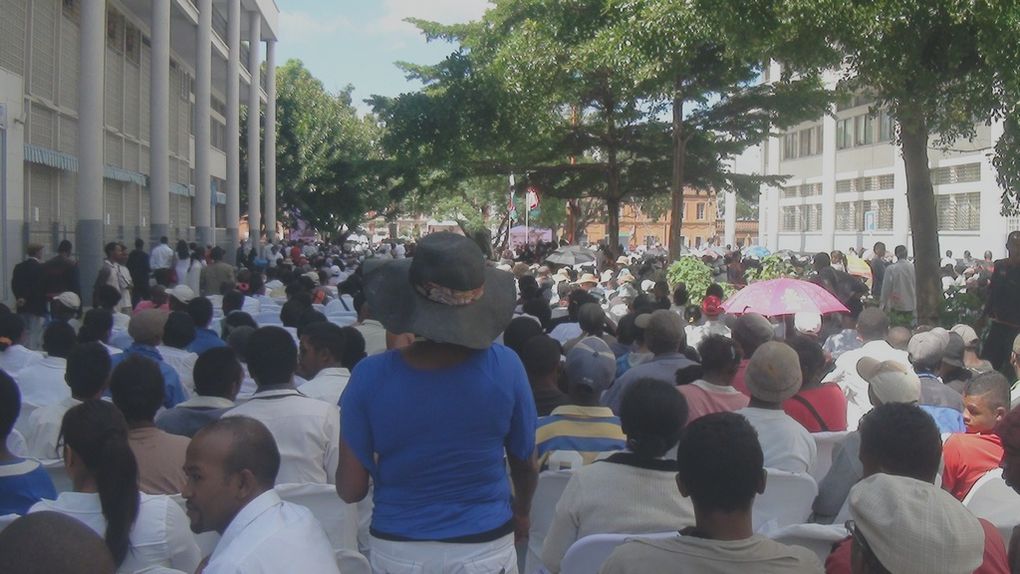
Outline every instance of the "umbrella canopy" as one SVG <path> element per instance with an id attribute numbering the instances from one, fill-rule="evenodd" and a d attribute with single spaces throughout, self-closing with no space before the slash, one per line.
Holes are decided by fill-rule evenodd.
<path id="1" fill-rule="evenodd" d="M 846 270 L 850 275 L 861 278 L 870 289 L 873 279 L 873 275 L 872 270 L 868 262 L 864 259 L 848 254 L 846 257 Z"/>
<path id="2" fill-rule="evenodd" d="M 790 315 L 800 312 L 805 312 L 821 314 L 850 312 L 834 295 L 816 284 L 796 279 L 781 278 L 772 280 L 751 283 L 727 299 L 722 305 L 727 313 L 739 315 L 748 312 L 756 312 L 768 317 Z"/>
<path id="3" fill-rule="evenodd" d="M 757 259 L 761 259 L 770 255 L 771 254 L 770 250 L 763 246 L 756 245 L 748 247 L 744 251 L 744 256 L 750 258 Z"/>
<path id="4" fill-rule="evenodd" d="M 546 262 L 558 265 L 573 266 L 595 262 L 595 254 L 592 250 L 578 246 L 567 246 L 556 250 L 546 258 Z"/>

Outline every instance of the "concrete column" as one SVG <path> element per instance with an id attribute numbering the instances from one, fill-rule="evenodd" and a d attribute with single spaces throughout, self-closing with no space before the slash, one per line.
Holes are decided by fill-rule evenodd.
<path id="1" fill-rule="evenodd" d="M 153 0 L 152 5 L 151 63 L 150 86 L 150 159 L 149 187 L 150 201 L 150 230 L 152 234 L 152 244 L 158 244 L 160 236 L 169 236 L 169 93 L 171 0 Z"/>
<path id="2" fill-rule="evenodd" d="M 249 230 L 249 247 L 258 245 L 260 240 L 261 213 L 260 208 L 260 156 L 260 62 L 261 16 L 257 11 L 249 12 L 249 56 L 248 67 L 251 77 L 248 101 L 247 145 L 248 216 Z"/>
<path id="3" fill-rule="evenodd" d="M 209 155 L 211 148 L 211 66 L 212 34 L 212 0 L 197 0 L 199 9 L 195 88 L 195 135 L 194 159 L 195 177 L 194 219 L 198 242 L 203 245 L 213 244 L 215 239 L 211 222 L 211 185 Z"/>
<path id="4" fill-rule="evenodd" d="M 996 181 L 997 171 L 993 163 L 994 154 L 983 154 L 981 165 L 981 211 L 983 215 L 980 222 L 980 244 L 983 246 L 980 253 L 972 249 L 972 255 L 978 257 L 982 256 L 984 250 L 991 250 L 995 258 L 1006 257 L 1005 245 L 1007 237 L 1010 231 L 1008 220 L 1000 214 L 1001 202 L 1001 190 Z M 1000 118 L 992 121 L 990 128 L 990 146 L 994 149 L 1004 132 L 1004 120 Z"/>
<path id="5" fill-rule="evenodd" d="M 822 138 L 822 243 L 816 250 L 830 252 L 834 249 L 846 250 L 849 246 L 841 244 L 837 246 L 835 238 L 836 199 L 835 195 L 836 151 L 836 120 L 833 115 L 825 114 L 822 118 L 823 133 Z"/>
<path id="6" fill-rule="evenodd" d="M 735 232 L 737 206 L 736 205 L 736 194 L 732 191 L 726 191 L 724 198 L 725 203 L 724 222 L 724 237 L 723 244 L 732 246 L 730 247 L 736 250 L 736 230 Z"/>
<path id="7" fill-rule="evenodd" d="M 240 96 L 239 85 L 240 63 L 240 30 L 241 8 L 240 0 L 228 0 L 228 21 L 227 38 L 228 50 L 226 100 L 226 195 L 225 223 L 227 232 L 227 260 L 232 263 L 236 263 L 236 248 L 238 244 L 238 224 L 240 219 L 239 206 L 239 176 L 240 169 L 239 120 Z"/>
<path id="8" fill-rule="evenodd" d="M 910 219 L 907 195 L 907 184 L 905 170 L 905 166 L 902 155 L 902 146 L 898 143 L 894 143 L 894 180 L 893 197 L 894 201 L 893 224 L 893 245 L 887 245 L 887 249 L 891 253 L 896 245 L 902 244 L 908 247 L 908 251 L 912 254 L 912 247 L 910 227 Z M 873 245 L 875 239 L 868 235 L 866 241 Z"/>
<path id="9" fill-rule="evenodd" d="M 81 5 L 80 49 L 78 148 L 79 159 L 77 208 L 78 220 L 76 234 L 82 292 L 86 306 L 91 304 L 93 283 L 102 265 L 103 253 L 103 198 L 104 148 L 103 143 L 106 4 L 103 0 L 84 0 Z"/>
<path id="10" fill-rule="evenodd" d="M 266 44 L 266 84 L 267 98 L 264 135 L 265 143 L 264 157 L 265 167 L 265 215 L 268 241 L 276 241 L 276 119 L 275 40 L 268 40 Z"/>
<path id="11" fill-rule="evenodd" d="M 765 228 L 767 232 L 762 232 L 763 240 L 763 245 L 772 251 L 779 250 L 779 233 L 782 211 L 780 204 L 780 186 L 764 186 L 767 208 L 767 214 L 760 215 L 760 219 L 766 222 Z M 767 140 L 764 160 L 767 174 L 780 174 L 780 159 L 781 140 L 777 137 L 771 137 Z"/>

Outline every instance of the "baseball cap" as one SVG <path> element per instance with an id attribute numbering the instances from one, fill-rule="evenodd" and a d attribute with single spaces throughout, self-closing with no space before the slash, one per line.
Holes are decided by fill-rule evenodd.
<path id="1" fill-rule="evenodd" d="M 850 512 L 858 530 L 877 559 L 890 572 L 922 572 L 926 574 L 959 574 L 972 572 L 982 564 L 985 550 L 985 532 L 977 518 L 952 495 L 933 484 L 907 477 L 878 473 L 859 482 L 851 489 L 848 500 Z"/>
<path id="2" fill-rule="evenodd" d="M 166 311 L 154 309 L 147 309 L 138 312 L 131 317 L 128 326 L 128 333 L 133 340 L 137 342 L 147 342 L 162 338 L 165 324 L 169 315 Z"/>
<path id="3" fill-rule="evenodd" d="M 963 338 L 958 333 L 950 331 L 948 334 L 948 339 L 942 360 L 944 364 L 960 368 L 964 368 L 964 357 L 966 346 Z"/>
<path id="4" fill-rule="evenodd" d="M 858 361 L 856 368 L 859 376 L 869 383 L 872 392 L 881 403 L 914 403 L 920 400 L 920 380 L 911 368 L 896 361 L 889 360 L 879 361 L 871 357 L 863 357 Z"/>
<path id="5" fill-rule="evenodd" d="M 723 313 L 722 304 L 721 300 L 715 295 L 706 296 L 702 303 L 702 313 L 708 317 L 715 317 Z"/>
<path id="6" fill-rule="evenodd" d="M 610 387 L 614 379 L 616 368 L 615 356 L 607 344 L 601 339 L 597 337 L 586 337 L 580 341 L 567 353 L 565 370 L 568 383 L 573 384 L 588 386 L 596 393 L 600 393 Z"/>
<path id="7" fill-rule="evenodd" d="M 807 312 L 797 312 L 794 317 L 794 325 L 796 330 L 802 333 L 817 335 L 821 330 L 821 315 L 817 313 Z"/>
<path id="8" fill-rule="evenodd" d="M 950 331 L 959 335 L 963 340 L 966 347 L 975 347 L 979 342 L 979 338 L 975 330 L 971 326 L 963 324 L 955 324 L 950 330 Z"/>
<path id="9" fill-rule="evenodd" d="M 774 336 L 774 329 L 772 325 L 763 315 L 751 312 L 743 314 L 737 318 L 732 327 L 734 338 L 739 338 L 745 341 L 749 340 L 754 341 L 770 341 Z"/>
<path id="10" fill-rule="evenodd" d="M 70 291 L 66 291 L 60 294 L 54 299 L 69 309 L 79 309 L 81 306 L 81 302 L 80 297 L 75 293 Z"/>
<path id="11" fill-rule="evenodd" d="M 678 349 L 685 340 L 684 323 L 678 314 L 670 310 L 659 309 L 650 313 L 639 315 L 635 320 L 635 325 L 645 331 L 645 341 L 650 347 L 665 348 Z"/>
<path id="12" fill-rule="evenodd" d="M 802 384 L 802 375 L 798 356 L 795 350 L 784 343 L 769 341 L 759 347 L 749 361 L 745 373 L 745 383 L 751 395 L 760 400 L 772 403 L 781 402 L 793 396 L 799 391 Z"/>
<path id="13" fill-rule="evenodd" d="M 176 299 L 182 303 L 187 303 L 195 298 L 195 292 L 188 286 L 181 283 L 166 291 L 168 295 Z"/>
<path id="14" fill-rule="evenodd" d="M 927 363 L 941 361 L 945 353 L 949 340 L 948 332 L 944 330 L 934 330 L 916 334 L 910 340 L 908 344 L 908 351 L 912 362 L 918 362 Z"/>

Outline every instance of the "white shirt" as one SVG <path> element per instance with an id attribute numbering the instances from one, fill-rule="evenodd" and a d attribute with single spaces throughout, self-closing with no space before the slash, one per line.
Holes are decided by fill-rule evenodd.
<path id="1" fill-rule="evenodd" d="M 330 542 L 320 524 L 308 509 L 299 505 L 283 501 L 274 490 L 268 490 L 254 499 L 238 512 L 224 532 L 211 555 L 203 574 L 274 574 L 288 572 L 307 574 L 339 574 L 335 556 Z"/>
<path id="2" fill-rule="evenodd" d="M 43 359 L 42 353 L 31 350 L 19 344 L 15 344 L 0 352 L 0 368 L 13 378 L 17 378 L 18 372 L 25 368 Z"/>
<path id="3" fill-rule="evenodd" d="M 161 243 L 153 249 L 150 255 L 150 268 L 154 270 L 159 269 L 168 269 L 172 264 L 174 255 L 174 251 L 169 245 Z"/>
<path id="4" fill-rule="evenodd" d="M 350 373 L 348 369 L 340 367 L 333 367 L 320 370 L 313 379 L 306 382 L 299 387 L 300 392 L 305 395 L 332 404 L 338 404 L 340 397 L 350 378 Z"/>
<path id="5" fill-rule="evenodd" d="M 304 483 L 335 484 L 335 472 L 339 462 L 339 440 L 340 428 L 339 409 L 337 405 L 304 396 L 295 389 L 257 391 L 249 401 L 225 413 L 224 417 L 243 415 L 254 418 L 266 425 L 275 439 L 281 455 L 281 465 L 276 483 Z"/>
<path id="6" fill-rule="evenodd" d="M 112 358 L 115 355 L 123 353 L 121 349 L 114 347 L 104 342 L 100 342 L 107 351 Z"/>
<path id="7" fill-rule="evenodd" d="M 814 463 L 817 455 L 815 442 L 805 428 L 782 410 L 747 407 L 734 412 L 744 416 L 756 430 L 763 451 L 765 467 L 797 473 L 807 473 Z"/>
<path id="8" fill-rule="evenodd" d="M 387 351 L 386 334 L 386 330 L 377 320 L 369 319 L 361 323 L 352 326 L 361 333 L 365 341 L 365 349 L 366 355 L 370 356 Z"/>
<path id="9" fill-rule="evenodd" d="M 164 361 L 176 371 L 180 378 L 180 382 L 185 387 L 189 394 L 194 394 L 194 379 L 193 375 L 194 365 L 198 357 L 197 354 L 186 350 L 164 345 L 158 345 L 157 349 Z"/>
<path id="10" fill-rule="evenodd" d="M 712 335 L 721 335 L 727 337 L 731 336 L 731 330 L 721 321 L 709 319 L 703 325 L 691 326 L 686 328 L 687 336 L 687 345 L 696 349 L 703 340 Z"/>
<path id="11" fill-rule="evenodd" d="M 83 402 L 69 396 L 59 402 L 35 410 L 29 415 L 28 424 L 26 428 L 26 440 L 30 456 L 43 460 L 60 459 L 61 453 L 56 449 L 63 416 L 70 408 L 78 405 Z"/>
<path id="12" fill-rule="evenodd" d="M 868 393 L 869 384 L 858 375 L 856 367 L 859 360 L 864 357 L 871 357 L 881 362 L 888 360 L 895 361 L 909 368 L 911 364 L 907 352 L 895 349 L 884 340 L 868 341 L 859 348 L 843 353 L 835 362 L 835 368 L 825 378 L 825 382 L 834 381 L 840 386 L 847 398 L 847 430 L 853 431 L 857 429 L 861 417 L 873 408 Z"/>
<path id="13" fill-rule="evenodd" d="M 246 313 L 253 316 L 257 315 L 261 310 L 261 302 L 257 299 L 253 297 L 245 296 L 242 306 L 241 310 Z"/>
<path id="14" fill-rule="evenodd" d="M 570 340 L 582 335 L 582 331 L 578 322 L 570 322 L 557 324 L 550 333 L 550 337 L 563 344 Z"/>
<path id="15" fill-rule="evenodd" d="M 355 309 L 353 303 L 353 298 L 347 294 L 341 294 L 339 297 L 329 302 L 325 307 L 323 314 L 328 315 L 350 313 L 354 313 Z"/>
<path id="16" fill-rule="evenodd" d="M 183 510 L 168 496 L 139 493 L 140 501 L 138 516 L 131 530 L 129 551 L 119 569 L 118 573 L 133 573 L 157 566 L 168 567 L 188 572 L 194 572 L 202 558 L 200 551 L 190 530 L 189 521 Z M 102 513 L 98 493 L 62 492 L 55 501 L 43 500 L 31 507 L 28 512 L 53 511 L 75 518 L 103 537 L 108 523 Z"/>
<path id="17" fill-rule="evenodd" d="M 30 368 L 22 369 L 14 378 L 20 390 L 22 403 L 37 407 L 42 407 L 58 403 L 63 400 L 70 397 L 70 389 L 65 381 L 65 376 L 67 360 L 63 358 L 48 356 L 32 364 Z"/>

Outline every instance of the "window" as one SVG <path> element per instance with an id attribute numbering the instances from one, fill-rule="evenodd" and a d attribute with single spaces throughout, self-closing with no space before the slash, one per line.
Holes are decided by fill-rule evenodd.
<path id="1" fill-rule="evenodd" d="M 853 127 L 854 118 L 847 118 L 849 119 L 838 120 L 836 127 L 836 145 L 837 149 L 846 149 L 852 147 Z"/>
<path id="2" fill-rule="evenodd" d="M 854 146 L 869 145 L 875 142 L 874 135 L 874 129 L 875 117 L 871 115 L 863 115 L 854 117 Z"/>
<path id="3" fill-rule="evenodd" d="M 783 138 L 782 159 L 786 160 L 789 159 L 794 159 L 798 157 L 799 148 L 798 147 L 798 133 L 794 132 L 794 133 L 785 134 Z"/>
<path id="4" fill-rule="evenodd" d="M 977 182 L 981 180 L 980 163 L 971 163 L 954 166 L 936 168 L 931 170 L 932 185 L 940 185 Z"/>
<path id="5" fill-rule="evenodd" d="M 879 132 L 877 141 L 882 142 L 893 141 L 895 133 L 894 121 L 893 119 L 886 110 L 881 110 L 879 114 Z"/>
<path id="6" fill-rule="evenodd" d="M 813 130 L 810 129 L 800 130 L 799 137 L 799 156 L 802 157 L 813 155 Z"/>
<path id="7" fill-rule="evenodd" d="M 836 193 L 859 192 L 892 189 L 896 180 L 893 174 L 883 174 L 885 175 L 863 177 L 852 179 L 842 180 L 836 181 Z"/>
<path id="8" fill-rule="evenodd" d="M 939 229 L 943 231 L 980 231 L 980 192 L 972 192 L 971 193 L 940 195 L 936 197 L 937 210 Z"/>
<path id="9" fill-rule="evenodd" d="M 107 47 L 119 54 L 123 53 L 124 47 L 124 19 L 122 15 L 114 9 L 110 8 L 107 13 Z"/>
<path id="10" fill-rule="evenodd" d="M 875 212 L 875 231 L 891 231 L 893 227 L 894 199 L 880 199 L 882 200 L 841 202 L 836 204 L 836 218 L 835 227 L 837 231 L 861 232 L 865 231 L 865 212 Z"/>
<path id="11" fill-rule="evenodd" d="M 783 206 L 781 212 L 781 231 L 786 232 L 799 231 L 797 222 L 798 218 L 798 206 Z"/>
<path id="12" fill-rule="evenodd" d="M 704 220 L 705 218 L 706 207 L 705 203 L 698 203 L 696 208 L 697 220 Z"/>
<path id="13" fill-rule="evenodd" d="M 125 56 L 128 61 L 136 66 L 140 66 L 141 50 L 141 33 L 138 28 L 129 23 L 126 25 L 125 46 Z"/>

